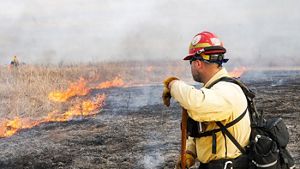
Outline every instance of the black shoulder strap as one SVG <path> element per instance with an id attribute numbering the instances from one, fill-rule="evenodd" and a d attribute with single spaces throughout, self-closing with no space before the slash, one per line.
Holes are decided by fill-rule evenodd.
<path id="1" fill-rule="evenodd" d="M 260 115 L 256 109 L 256 108 L 254 100 L 255 96 L 255 93 L 251 90 L 243 83 L 237 79 L 236 78 L 228 77 L 223 77 L 215 81 L 206 88 L 210 88 L 217 83 L 221 81 L 230 82 L 239 85 L 243 91 L 246 97 L 248 105 L 248 107 L 247 107 L 250 113 L 250 118 L 251 122 L 256 122 L 262 115 L 261 113 Z"/>
<path id="2" fill-rule="evenodd" d="M 244 117 L 247 112 L 247 109 L 245 109 L 245 111 L 238 117 L 232 121 L 226 124 L 225 127 L 228 128 L 232 127 L 233 125 L 237 123 Z M 214 133 L 216 133 L 222 131 L 220 127 L 219 129 L 210 130 L 205 132 L 200 133 L 198 136 L 199 137 L 203 137 L 210 136 Z"/>
<path id="3" fill-rule="evenodd" d="M 252 91 L 244 84 L 240 81 L 234 78 L 230 77 L 222 77 L 212 83 L 207 87 L 209 89 L 210 88 L 217 83 L 221 81 L 230 82 L 236 84 L 240 86 L 244 93 L 247 97 L 248 98 L 253 99 L 255 97 L 255 93 Z"/>
<path id="4" fill-rule="evenodd" d="M 204 132 L 199 135 L 199 137 L 211 136 L 215 137 L 215 133 L 221 131 L 222 131 L 222 133 L 228 136 L 228 137 L 240 151 L 244 154 L 247 152 L 244 149 L 232 135 L 227 129 L 228 128 L 239 122 L 245 115 L 248 109 L 251 109 L 253 102 L 253 98 L 255 97 L 255 93 L 253 92 L 249 89 L 241 82 L 234 78 L 228 77 L 223 77 L 215 81 L 206 88 L 210 88 L 217 83 L 221 81 L 230 82 L 239 85 L 243 91 L 247 99 L 248 105 L 247 109 L 237 118 L 232 121 L 224 126 L 221 122 L 216 122 L 216 124 L 221 128 Z M 216 140 L 213 139 L 213 143 L 212 150 L 214 154 L 216 151 Z"/>
<path id="5" fill-rule="evenodd" d="M 237 148 L 244 154 L 246 154 L 246 151 L 245 150 L 234 137 L 227 129 L 227 127 L 222 124 L 222 123 L 218 121 L 218 122 L 215 123 L 220 127 L 220 128 L 223 134 L 227 135 L 228 137 Z"/>

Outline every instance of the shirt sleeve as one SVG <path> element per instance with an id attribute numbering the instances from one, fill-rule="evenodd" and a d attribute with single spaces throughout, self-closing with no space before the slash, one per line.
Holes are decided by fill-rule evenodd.
<path id="1" fill-rule="evenodd" d="M 221 121 L 229 118 L 232 112 L 232 105 L 230 101 L 224 97 L 228 91 L 224 90 L 223 91 L 204 88 L 198 89 L 197 90 L 194 86 L 188 85 L 182 81 L 176 80 L 171 87 L 171 94 L 174 99 L 179 102 L 181 106 L 187 109 L 189 116 L 193 119 L 200 122 L 207 121 Z"/>

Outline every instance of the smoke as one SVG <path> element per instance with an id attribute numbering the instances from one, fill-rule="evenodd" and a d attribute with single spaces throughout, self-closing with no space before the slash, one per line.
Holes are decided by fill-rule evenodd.
<path id="1" fill-rule="evenodd" d="M 162 154 L 159 152 L 152 152 L 154 153 L 146 154 L 144 157 L 142 163 L 143 163 L 143 167 L 146 169 L 150 169 L 159 168 L 160 165 L 164 162 L 164 158 Z"/>
<path id="2" fill-rule="evenodd" d="M 87 63 L 107 61 L 138 60 L 156 60 L 165 59 L 179 60 L 187 53 L 187 49 L 191 39 L 197 33 L 204 30 L 215 32 L 223 41 L 228 51 L 227 56 L 230 60 L 230 64 L 236 65 L 257 66 L 299 66 L 300 62 L 297 50 L 300 46 L 298 30 L 300 29 L 300 14 L 297 9 L 300 4 L 298 0 L 290 0 L 286 1 L 276 0 L 271 2 L 255 0 L 251 1 L 238 1 L 196 0 L 186 1 L 164 0 L 143 1 L 133 0 L 104 0 L 100 1 L 94 0 L 85 1 L 81 0 L 46 1 L 30 0 L 1 0 L 0 5 L 0 19 L 1 23 L 0 36 L 0 64 L 9 63 L 11 55 L 18 55 L 19 59 L 27 63 L 47 64 L 70 63 Z"/>

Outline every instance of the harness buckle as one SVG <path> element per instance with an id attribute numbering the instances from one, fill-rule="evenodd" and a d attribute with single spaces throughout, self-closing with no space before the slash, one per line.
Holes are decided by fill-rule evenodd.
<path id="1" fill-rule="evenodd" d="M 233 165 L 232 161 L 226 161 L 224 167 L 224 169 L 233 169 Z M 227 168 L 227 166 L 230 166 L 230 168 Z"/>

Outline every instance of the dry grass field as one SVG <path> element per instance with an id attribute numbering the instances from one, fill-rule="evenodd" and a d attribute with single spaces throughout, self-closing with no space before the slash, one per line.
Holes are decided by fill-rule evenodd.
<path id="1" fill-rule="evenodd" d="M 7 126 L 8 121 L 15 121 L 16 118 L 27 119 L 35 121 L 45 117 L 51 112 L 55 111 L 59 113 L 66 112 L 69 108 L 82 100 L 82 97 L 73 97 L 63 102 L 53 102 L 49 97 L 49 93 L 56 91 L 64 91 L 69 90 L 70 86 L 77 88 L 81 87 L 91 89 L 102 83 L 113 81 L 116 77 L 122 80 L 126 86 L 130 86 L 139 84 L 160 83 L 167 74 L 175 74 L 185 76 L 182 72 L 186 72 L 184 66 L 176 64 L 160 64 L 152 62 L 119 62 L 117 63 L 104 63 L 84 65 L 54 66 L 32 65 L 22 65 L 17 68 L 11 68 L 3 66 L 0 67 L 0 120 L 0 126 Z"/>
<path id="2" fill-rule="evenodd" d="M 184 80 L 191 81 L 188 63 L 166 62 L 120 62 L 118 63 L 104 63 L 85 65 L 57 66 L 23 65 L 16 69 L 9 69 L 4 66 L 0 67 L 0 132 L 1 136 L 0 141 L 0 168 L 14 169 L 25 168 L 36 168 L 40 169 L 47 168 L 89 169 L 98 168 L 162 168 L 166 169 L 173 168 L 180 149 L 180 107 L 173 102 L 170 108 L 165 108 L 161 102 L 161 82 L 166 76 L 175 75 Z M 300 71 L 287 69 L 282 70 L 278 69 L 256 71 L 251 70 L 241 77 L 257 94 L 258 108 L 265 110 L 267 116 L 281 116 L 287 124 L 291 135 L 288 147 L 295 158 L 297 166 L 299 165 L 299 157 L 300 151 L 298 146 L 299 138 L 299 97 L 297 92 L 299 88 Z M 68 97 L 63 97 L 63 101 L 53 101 L 48 95 L 54 92 L 71 95 Z M 24 123 L 29 119 L 36 122 L 28 128 L 22 124 L 15 125 L 16 122 Z M 84 94 L 77 92 L 69 94 L 70 89 L 79 90 L 84 89 Z M 78 116 L 93 115 L 86 118 L 72 118 Z M 79 104 L 79 113 L 73 110 Z M 68 116 L 70 112 L 75 112 L 76 116 Z M 2 134 L 7 131 L 11 131 L 9 135 Z M 45 121 L 54 115 L 53 120 Z M 95 109 L 89 109 L 96 103 Z M 24 128 L 15 130 L 14 127 Z M 87 98 L 92 102 L 86 102 Z M 100 102 L 96 102 L 99 97 Z"/>

